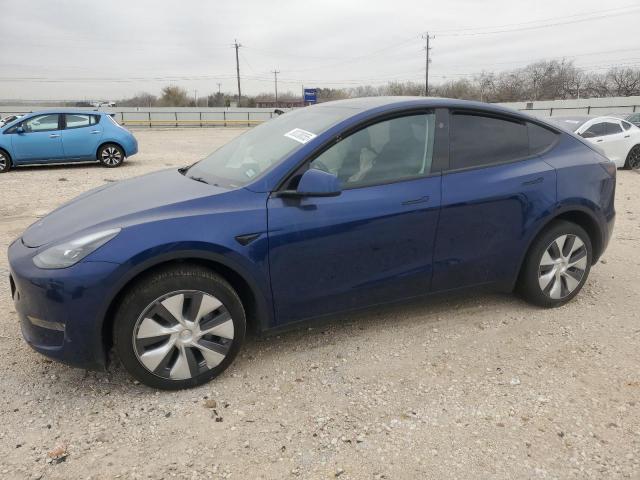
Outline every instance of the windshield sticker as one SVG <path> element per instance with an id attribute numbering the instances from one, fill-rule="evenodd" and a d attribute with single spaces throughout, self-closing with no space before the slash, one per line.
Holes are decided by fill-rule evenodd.
<path id="1" fill-rule="evenodd" d="M 304 145 L 317 136 L 316 134 L 307 131 L 299 128 L 296 128 L 284 134 L 284 136 L 294 140 Z"/>

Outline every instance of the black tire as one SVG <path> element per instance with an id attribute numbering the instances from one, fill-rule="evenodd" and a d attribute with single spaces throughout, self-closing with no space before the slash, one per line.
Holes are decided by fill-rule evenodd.
<path id="1" fill-rule="evenodd" d="M 12 165 L 10 155 L 5 151 L 1 149 L 0 150 L 0 173 L 5 173 L 9 171 L 10 170 Z"/>
<path id="2" fill-rule="evenodd" d="M 125 159 L 125 153 L 123 149 L 118 145 L 113 143 L 108 143 L 103 145 L 98 149 L 97 158 L 101 164 L 105 167 L 110 168 L 115 168 L 121 166 Z"/>
<path id="3" fill-rule="evenodd" d="M 628 154 L 625 162 L 624 169 L 640 169 L 640 144 L 633 146 Z"/>
<path id="4" fill-rule="evenodd" d="M 540 233 L 531 246 L 524 261 L 518 284 L 518 291 L 528 302 L 546 308 L 558 307 L 568 302 L 578 294 L 586 281 L 589 274 L 593 256 L 592 244 L 589 236 L 584 229 L 574 223 L 562 220 L 555 220 L 544 231 Z M 550 251 L 553 242 L 565 235 L 573 238 L 576 245 L 575 238 L 579 238 L 584 245 L 584 250 L 576 251 L 575 256 L 571 255 L 570 263 L 584 252 L 586 263 L 583 270 L 576 267 L 572 267 L 567 270 L 565 265 L 564 279 L 552 274 L 551 270 L 562 266 L 549 267 L 541 265 L 544 253 Z M 583 272 L 578 284 L 570 292 L 567 286 L 566 275 L 570 275 L 577 281 L 576 276 L 580 270 Z M 552 298 L 548 288 L 554 286 L 556 281 L 559 282 L 561 298 Z M 545 281 L 540 277 L 548 273 L 551 279 L 546 292 L 542 289 L 541 284 Z M 569 251 L 573 246 L 568 246 Z"/>
<path id="5" fill-rule="evenodd" d="M 221 277 L 210 270 L 200 266 L 187 265 L 168 268 L 155 272 L 143 278 L 133 286 L 123 299 L 116 312 L 113 331 L 114 349 L 126 370 L 135 378 L 145 385 L 155 388 L 170 390 L 190 388 L 206 383 L 222 373 L 234 360 L 244 340 L 246 329 L 246 319 L 243 305 L 233 288 Z M 185 291 L 197 291 L 215 297 L 230 316 L 233 324 L 233 340 L 228 340 L 226 356 L 217 366 L 210 369 L 201 355 L 199 366 L 203 373 L 193 374 L 190 379 L 172 379 L 161 375 L 169 369 L 171 359 L 165 360 L 165 371 L 158 370 L 154 373 L 147 368 L 138 357 L 136 330 L 140 331 L 140 320 L 154 302 L 163 297 Z M 176 364 L 181 351 L 178 347 L 173 347 L 177 353 L 172 352 Z M 198 354 L 197 347 L 188 349 Z M 158 348 L 154 345 L 150 348 Z"/>

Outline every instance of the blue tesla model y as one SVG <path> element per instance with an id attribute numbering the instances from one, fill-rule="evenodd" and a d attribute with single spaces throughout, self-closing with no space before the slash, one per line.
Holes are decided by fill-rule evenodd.
<path id="1" fill-rule="evenodd" d="M 128 371 L 141 382 L 157 388 L 179 389 L 204 383 L 224 371 L 238 353 L 248 328 L 263 332 L 336 313 L 442 292 L 480 286 L 505 291 L 517 290 L 527 301 L 546 308 L 562 305 L 577 295 L 610 239 L 614 222 L 615 165 L 582 139 L 535 118 L 497 106 L 456 100 L 419 98 L 372 98 L 332 102 L 292 111 L 248 131 L 192 166 L 165 170 L 90 190 L 32 225 L 9 248 L 11 290 L 26 341 L 37 351 L 62 362 L 85 368 L 105 368 L 112 347 Z"/>
<path id="2" fill-rule="evenodd" d="M 58 109 L 54 110 L 33 112 L 14 119 L 0 126 L 0 173 L 7 172 L 13 167 L 25 165 L 96 161 L 109 168 L 120 166 L 125 159 L 137 153 L 138 145 L 134 136 L 127 130 L 119 125 L 108 113 L 96 111 Z"/>

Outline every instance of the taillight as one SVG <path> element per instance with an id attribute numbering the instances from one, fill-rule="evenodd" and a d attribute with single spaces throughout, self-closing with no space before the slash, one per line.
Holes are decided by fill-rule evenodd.
<path id="1" fill-rule="evenodd" d="M 616 165 L 614 162 L 610 161 L 600 162 L 600 164 L 604 170 L 605 169 L 610 176 L 614 178 L 616 177 L 617 169 Z"/>

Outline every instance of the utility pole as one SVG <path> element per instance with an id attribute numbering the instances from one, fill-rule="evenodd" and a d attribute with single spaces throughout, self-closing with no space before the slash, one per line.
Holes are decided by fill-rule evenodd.
<path id="1" fill-rule="evenodd" d="M 239 67 L 239 48 L 243 46 L 236 41 L 238 40 L 234 40 L 234 44 L 236 60 L 237 79 L 238 93 L 238 106 L 240 106 L 241 98 L 240 72 Z"/>
<path id="2" fill-rule="evenodd" d="M 430 49 L 431 51 L 430 43 L 430 39 L 436 38 L 434 36 L 430 36 L 428 32 L 421 37 L 426 40 L 425 50 L 426 54 L 425 71 L 425 96 L 429 96 L 429 65 L 431 61 L 430 56 Z"/>
<path id="3" fill-rule="evenodd" d="M 278 98 L 277 79 L 277 74 L 281 72 L 276 70 L 275 70 L 271 72 L 274 74 L 275 86 L 275 103 L 276 109 L 278 106 Z"/>
<path id="4" fill-rule="evenodd" d="M 221 92 L 221 83 L 217 83 L 218 87 L 218 93 L 220 96 Z"/>

